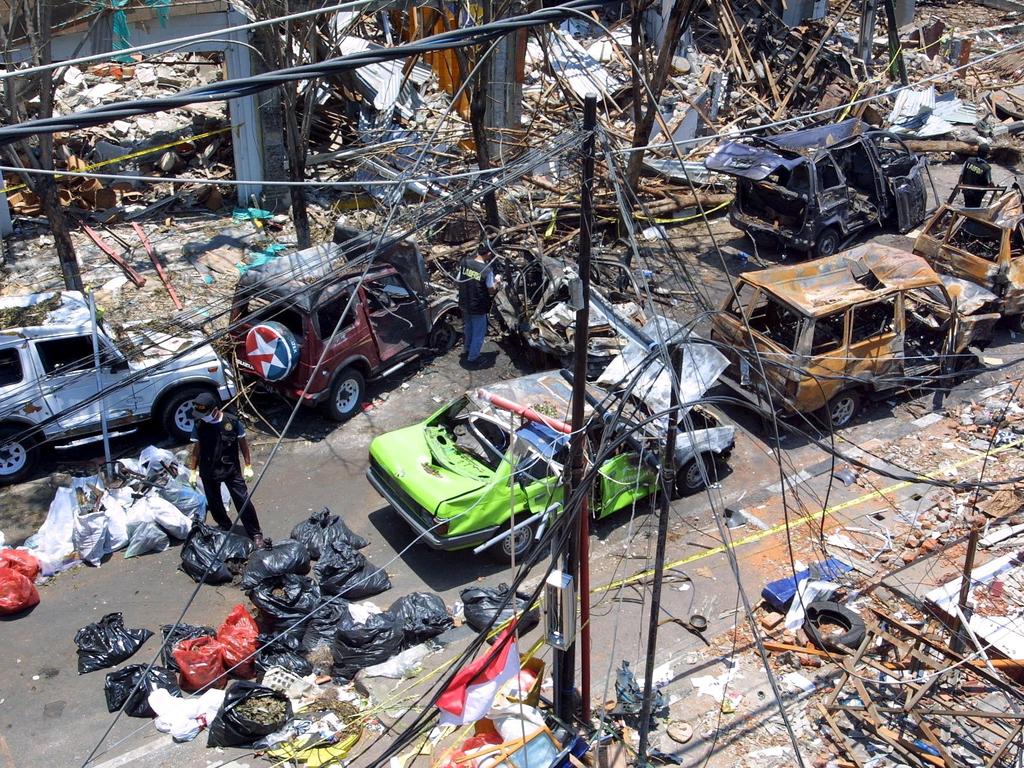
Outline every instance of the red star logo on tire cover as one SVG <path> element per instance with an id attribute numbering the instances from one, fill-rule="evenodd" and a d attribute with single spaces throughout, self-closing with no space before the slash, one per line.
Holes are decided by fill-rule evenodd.
<path id="1" fill-rule="evenodd" d="M 256 325 L 247 334 L 245 343 L 247 359 L 261 377 L 269 381 L 277 381 L 286 377 L 293 370 L 296 360 L 294 341 L 284 336 L 287 332 L 283 327 L 278 328 L 276 323 Z"/>

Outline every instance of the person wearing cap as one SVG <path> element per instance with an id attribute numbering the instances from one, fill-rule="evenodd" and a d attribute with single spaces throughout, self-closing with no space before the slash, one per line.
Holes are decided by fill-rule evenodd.
<path id="1" fill-rule="evenodd" d="M 488 318 L 494 296 L 500 288 L 501 278 L 495 275 L 493 264 L 486 259 L 487 245 L 481 245 L 481 253 L 466 256 L 461 262 L 458 277 L 459 303 L 463 318 L 466 367 L 476 367 L 481 363 L 480 352 L 487 332 Z"/>
<path id="2" fill-rule="evenodd" d="M 223 530 L 230 530 L 232 522 L 225 508 L 220 490 L 221 484 L 226 486 L 246 532 L 258 549 L 265 545 L 257 515 L 252 503 L 246 483 L 253 475 L 250 452 L 244 427 L 238 418 L 221 410 L 219 401 L 212 393 L 202 392 L 193 401 L 192 451 L 188 462 L 190 483 L 195 486 L 198 479 L 202 480 L 209 510 L 218 526 Z M 240 465 L 239 453 L 244 463 Z"/>
<path id="3" fill-rule="evenodd" d="M 980 143 L 977 149 L 977 157 L 969 158 L 964 164 L 960 178 L 960 184 L 969 187 L 992 187 L 992 181 L 991 166 L 987 161 L 990 151 L 988 143 Z M 980 189 L 962 189 L 965 206 L 973 208 L 980 207 L 987 191 Z"/>

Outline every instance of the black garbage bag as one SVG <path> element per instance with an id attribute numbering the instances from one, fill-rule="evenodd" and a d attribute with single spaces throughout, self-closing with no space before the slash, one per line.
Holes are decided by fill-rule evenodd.
<path id="1" fill-rule="evenodd" d="M 382 663 L 401 651 L 404 638 L 399 622 L 389 613 L 370 614 L 364 623 L 356 623 L 347 607 L 338 625 L 332 646 L 333 662 L 332 674 L 351 680 L 359 669 Z"/>
<path id="2" fill-rule="evenodd" d="M 249 745 L 281 728 L 292 716 L 292 706 L 285 695 L 249 681 L 235 681 L 227 691 L 222 705 L 215 718 L 210 724 L 207 747 L 228 747 Z"/>
<path id="3" fill-rule="evenodd" d="M 340 517 L 331 514 L 330 509 L 326 507 L 319 512 L 313 514 L 306 520 L 301 522 L 294 527 L 289 538 L 305 543 L 312 559 L 319 559 L 329 542 L 338 541 L 347 544 L 353 548 L 360 549 L 367 547 L 369 543 L 366 539 L 351 531 Z"/>
<path id="4" fill-rule="evenodd" d="M 415 592 L 400 598 L 393 603 L 388 610 L 398 621 L 404 632 L 406 645 L 414 645 L 441 634 L 453 626 L 453 621 L 442 598 L 436 594 L 420 592 Z"/>
<path id="5" fill-rule="evenodd" d="M 253 544 L 247 537 L 213 528 L 197 522 L 193 526 L 181 550 L 181 569 L 195 581 L 214 585 L 231 582 L 232 575 L 226 564 L 228 560 L 245 560 L 253 552 Z"/>
<path id="6" fill-rule="evenodd" d="M 287 636 L 276 638 L 272 635 L 265 635 L 261 634 L 257 640 L 259 649 L 254 661 L 260 680 L 265 672 L 272 667 L 278 666 L 301 677 L 311 674 L 314 666 L 301 654 L 301 644 L 299 640 Z"/>
<path id="7" fill-rule="evenodd" d="M 495 627 L 510 619 L 517 613 L 524 611 L 519 620 L 519 633 L 525 633 L 538 625 L 540 618 L 539 609 L 527 610 L 531 596 L 520 593 L 509 599 L 510 588 L 502 582 L 497 588 L 477 587 L 469 588 L 459 593 L 464 606 L 465 622 L 476 631 L 482 631 L 491 626 Z M 491 624 L 497 614 L 497 619 Z"/>
<path id="8" fill-rule="evenodd" d="M 175 629 L 173 624 L 161 626 L 162 636 L 164 640 L 161 651 L 161 659 L 165 667 L 177 672 L 179 669 L 172 652 L 175 646 L 183 640 L 192 639 L 205 636 L 212 637 L 216 635 L 215 629 L 211 627 L 180 624 Z"/>
<path id="9" fill-rule="evenodd" d="M 108 712 L 115 713 L 123 707 L 126 716 L 155 718 L 156 714 L 149 706 L 148 697 L 151 692 L 160 689 L 168 690 L 173 696 L 182 696 L 174 671 L 154 665 L 146 675 L 147 664 L 134 664 L 106 674 L 104 689 Z"/>
<path id="10" fill-rule="evenodd" d="M 327 545 L 315 570 L 323 595 L 344 597 L 347 601 L 363 599 L 382 593 L 392 587 L 386 572 L 370 564 L 364 555 L 348 544 L 338 541 L 331 541 Z"/>
<path id="11" fill-rule="evenodd" d="M 262 628 L 275 635 L 283 632 L 300 639 L 312 613 L 321 602 L 320 588 L 311 578 L 294 574 L 286 574 L 263 582 L 248 592 L 248 597 L 259 610 L 259 620 Z"/>
<path id="12" fill-rule="evenodd" d="M 314 613 L 306 624 L 302 638 L 301 647 L 302 651 L 307 653 L 322 645 L 332 645 L 337 628 L 343 617 L 348 615 L 348 602 L 336 597 L 332 602 L 326 602 Z"/>
<path id="13" fill-rule="evenodd" d="M 78 648 L 78 672 L 82 674 L 117 665 L 134 655 L 138 650 L 153 634 L 150 630 L 144 628 L 132 629 L 125 628 L 122 614 L 118 612 L 105 615 L 101 619 L 78 630 L 75 636 L 75 642 Z"/>
<path id="14" fill-rule="evenodd" d="M 304 575 L 310 572 L 310 556 L 306 545 L 298 541 L 287 539 L 276 544 L 270 549 L 262 549 L 253 553 L 246 566 L 240 585 L 243 590 L 251 590 L 265 582 L 286 574 Z"/>

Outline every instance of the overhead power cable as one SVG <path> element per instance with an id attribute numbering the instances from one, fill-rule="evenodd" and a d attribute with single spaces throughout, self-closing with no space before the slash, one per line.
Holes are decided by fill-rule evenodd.
<path id="1" fill-rule="evenodd" d="M 577 13 L 593 11 L 613 4 L 613 0 L 574 0 L 568 3 L 489 23 L 436 34 L 416 42 L 385 48 L 364 50 L 319 62 L 277 70 L 254 76 L 208 84 L 173 95 L 119 102 L 67 115 L 31 120 L 0 128 L 0 147 L 34 135 L 72 131 L 106 124 L 114 121 L 196 104 L 222 101 L 253 95 L 287 83 L 303 80 L 325 78 L 372 64 L 383 63 L 439 51 L 465 48 L 489 43 L 518 30 L 567 20 Z"/>

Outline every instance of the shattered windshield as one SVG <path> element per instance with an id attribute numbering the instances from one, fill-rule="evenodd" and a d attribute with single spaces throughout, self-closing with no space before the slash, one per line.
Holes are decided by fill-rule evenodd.
<path id="1" fill-rule="evenodd" d="M 730 313 L 742 321 L 745 314 L 747 324 L 754 331 L 789 351 L 795 350 L 802 316 L 774 297 L 748 283 L 741 283 L 737 289 L 739 303 L 734 299 L 729 308 Z"/>

